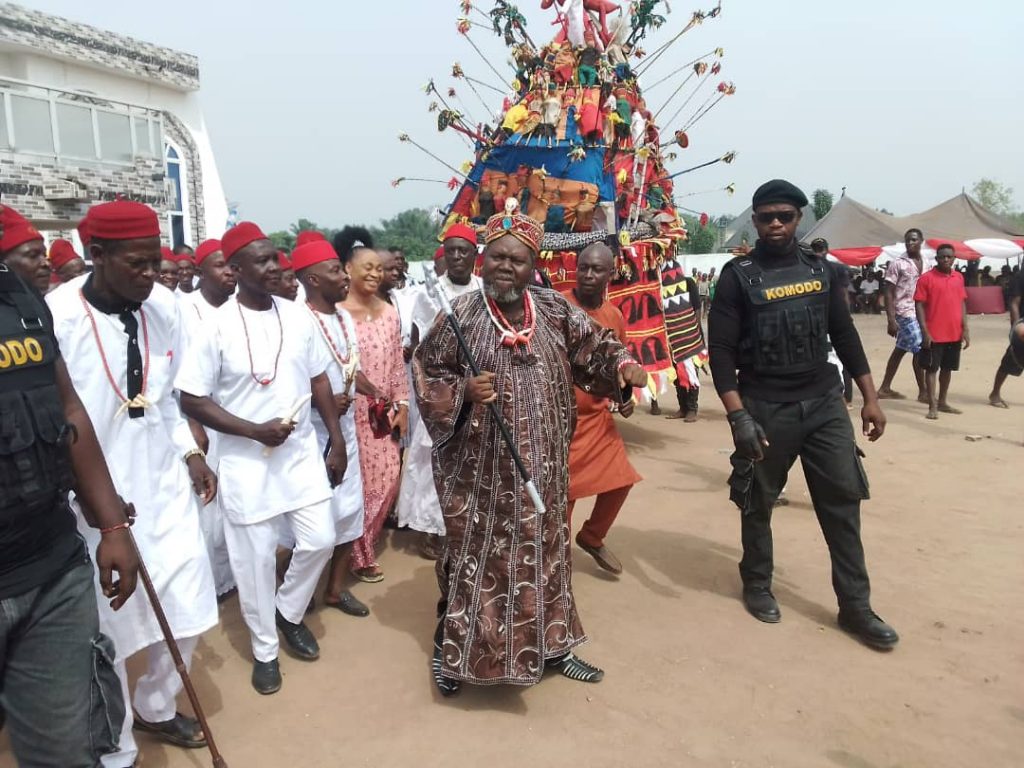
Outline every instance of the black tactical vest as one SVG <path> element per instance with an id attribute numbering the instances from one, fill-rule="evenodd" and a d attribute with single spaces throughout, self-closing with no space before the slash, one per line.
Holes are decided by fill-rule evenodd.
<path id="1" fill-rule="evenodd" d="M 815 370 L 828 359 L 828 312 L 830 285 L 828 268 L 824 261 L 798 250 L 797 264 L 779 269 L 763 270 L 749 257 L 738 257 L 732 262 L 747 300 L 747 309 L 739 351 L 738 367 L 769 375 L 804 374 Z"/>
<path id="2" fill-rule="evenodd" d="M 48 314 L 41 302 L 7 266 L 0 262 L 0 525 L 8 524 L 18 518 L 52 506 L 71 488 L 73 481 L 68 447 L 73 429 L 66 423 L 56 384 L 55 369 L 58 354 Z"/>

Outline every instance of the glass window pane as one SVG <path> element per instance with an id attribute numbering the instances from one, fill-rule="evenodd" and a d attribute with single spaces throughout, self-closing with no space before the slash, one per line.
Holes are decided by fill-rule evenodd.
<path id="1" fill-rule="evenodd" d="M 142 117 L 134 117 L 133 121 L 136 144 L 136 151 L 139 156 L 151 156 L 150 137 L 149 127 L 147 118 Z"/>
<path id="2" fill-rule="evenodd" d="M 81 158 L 95 158 L 95 150 L 91 110 L 85 107 L 57 103 L 57 120 L 61 151 L 62 156 Z"/>
<path id="3" fill-rule="evenodd" d="M 11 95 L 15 139 L 17 143 L 16 149 L 30 151 L 52 153 L 54 149 L 51 128 L 49 102 L 20 96 Z"/>
<path id="4" fill-rule="evenodd" d="M 97 111 L 97 116 L 100 138 L 102 160 L 122 162 L 132 162 L 132 155 L 129 116 L 102 111 Z"/>
<path id="5" fill-rule="evenodd" d="M 181 172 L 180 163 L 176 161 L 167 162 L 167 177 L 172 186 L 172 190 L 168 204 L 172 211 L 183 211 L 181 188 Z"/>
<path id="6" fill-rule="evenodd" d="M 171 232 L 172 248 L 185 244 L 184 216 L 176 214 L 171 216 Z"/>
<path id="7" fill-rule="evenodd" d="M 178 160 L 179 156 L 176 150 L 172 147 L 168 146 L 167 149 L 166 156 L 168 160 Z"/>
<path id="8" fill-rule="evenodd" d="M 162 134 L 162 122 L 158 119 L 152 119 L 149 121 L 150 125 L 150 130 L 151 144 L 153 155 L 156 157 L 163 147 Z"/>

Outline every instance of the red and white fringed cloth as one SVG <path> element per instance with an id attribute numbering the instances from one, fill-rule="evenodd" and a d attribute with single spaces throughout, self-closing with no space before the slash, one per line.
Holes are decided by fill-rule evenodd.
<path id="1" fill-rule="evenodd" d="M 923 255 L 933 257 L 937 248 L 944 244 L 950 244 L 954 246 L 957 258 L 974 261 L 983 258 L 1006 259 L 1016 258 L 1024 254 L 1024 239 L 981 238 L 958 241 L 950 239 L 935 238 L 927 240 L 922 250 Z M 880 258 L 891 259 L 900 256 L 905 250 L 904 244 L 898 243 L 893 245 L 837 249 L 832 249 L 829 254 L 839 261 L 849 266 L 865 266 Z"/>

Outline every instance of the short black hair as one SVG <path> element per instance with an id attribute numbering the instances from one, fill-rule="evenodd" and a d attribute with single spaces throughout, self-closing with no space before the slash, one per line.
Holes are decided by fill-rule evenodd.
<path id="1" fill-rule="evenodd" d="M 940 244 L 936 250 L 937 254 L 945 250 L 952 251 L 955 255 L 955 248 L 952 244 L 948 243 Z"/>
<path id="2" fill-rule="evenodd" d="M 906 231 L 904 235 L 904 240 L 906 240 L 912 233 L 916 233 L 919 238 L 923 240 L 923 233 L 920 229 L 915 227 L 916 228 L 911 228 Z"/>
<path id="3" fill-rule="evenodd" d="M 810 246 L 813 250 L 819 249 L 829 250 L 829 245 L 828 241 L 824 238 L 819 237 L 811 241 Z"/>
<path id="4" fill-rule="evenodd" d="M 186 244 L 180 244 L 173 249 L 172 253 L 175 255 L 181 255 L 187 252 L 190 253 L 194 253 L 193 249 L 190 245 Z"/>

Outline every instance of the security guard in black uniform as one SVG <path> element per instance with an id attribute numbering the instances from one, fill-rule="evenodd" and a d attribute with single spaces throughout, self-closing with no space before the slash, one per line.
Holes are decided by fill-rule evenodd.
<path id="1" fill-rule="evenodd" d="M 732 457 L 731 498 L 742 510 L 743 557 L 740 565 L 744 604 L 749 612 L 762 621 L 776 623 L 782 617 L 771 589 L 773 565 L 771 513 L 796 458 L 800 457 L 812 501 L 831 556 L 833 585 L 839 601 L 839 625 L 874 649 L 889 650 L 898 643 L 898 634 L 871 610 L 869 585 L 860 533 L 860 501 L 868 497 L 868 485 L 842 394 L 842 382 L 835 366 L 827 362 L 829 340 L 863 394 L 863 433 L 870 442 L 882 437 L 885 421 L 863 349 L 832 264 L 799 247 L 795 233 L 808 198 L 788 181 L 774 180 L 762 185 L 753 196 L 753 222 L 759 238 L 752 252 L 729 261 L 720 276 L 709 320 L 710 363 L 717 391 L 727 411 L 736 450 Z"/>
<path id="2" fill-rule="evenodd" d="M 53 333 L 51 316 L 42 298 L 0 259 L 0 709 L 6 716 L 11 746 L 19 765 L 43 768 L 95 768 L 101 755 L 114 749 L 125 710 L 120 684 L 111 664 L 114 647 L 99 631 L 93 567 L 68 504 L 67 493 L 72 487 L 103 534 L 96 556 L 105 595 L 119 608 L 134 591 L 138 562 L 130 538 L 125 506 L 116 493 L 92 426 L 67 374 Z M 0 209 L 0 242 L 6 216 Z"/>

